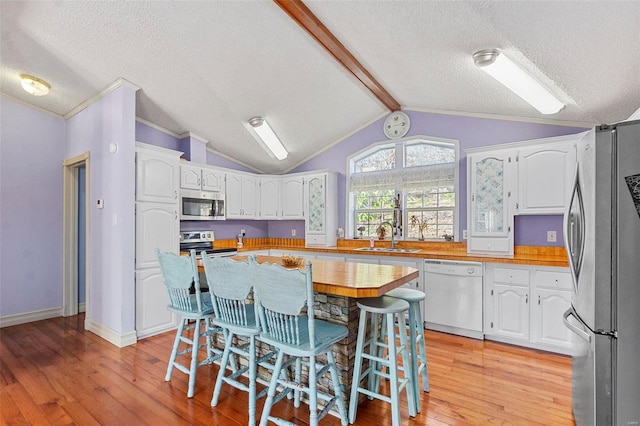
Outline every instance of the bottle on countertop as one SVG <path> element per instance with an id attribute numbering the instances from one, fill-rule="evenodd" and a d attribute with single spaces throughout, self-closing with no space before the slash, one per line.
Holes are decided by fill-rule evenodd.
<path id="1" fill-rule="evenodd" d="M 373 237 L 371 237 L 369 241 L 369 246 L 370 248 L 374 248 L 374 244 L 375 245 Z"/>

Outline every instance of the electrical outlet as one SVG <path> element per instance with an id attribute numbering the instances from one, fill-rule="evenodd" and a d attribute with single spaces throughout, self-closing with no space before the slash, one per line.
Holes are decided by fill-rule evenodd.
<path id="1" fill-rule="evenodd" d="M 547 231 L 547 242 L 556 242 L 557 240 L 556 235 L 556 231 Z"/>
<path id="2" fill-rule="evenodd" d="M 293 228 L 291 230 L 291 236 L 294 237 L 296 236 L 296 230 L 297 229 Z"/>
<path id="3" fill-rule="evenodd" d="M 468 235 L 467 230 L 463 230 L 463 239 L 465 239 L 465 241 L 468 237 Z"/>
<path id="4" fill-rule="evenodd" d="M 246 235 L 245 230 L 246 229 L 241 229 L 240 232 L 241 235 L 244 236 Z"/>

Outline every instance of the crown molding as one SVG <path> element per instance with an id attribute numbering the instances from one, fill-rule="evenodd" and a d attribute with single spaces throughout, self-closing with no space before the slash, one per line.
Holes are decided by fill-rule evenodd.
<path id="1" fill-rule="evenodd" d="M 181 139 L 188 137 L 196 139 L 205 144 L 209 144 L 209 140 L 192 132 L 188 131 L 179 135 L 178 138 Z"/>
<path id="2" fill-rule="evenodd" d="M 366 122 L 357 128 L 324 147 L 320 150 L 316 151 L 311 155 L 299 161 L 294 165 L 284 170 L 283 174 L 288 173 L 303 164 L 335 146 L 364 129 L 381 119 L 389 114 L 389 112 L 385 111 L 374 118 Z"/>
<path id="3" fill-rule="evenodd" d="M 123 78 L 118 78 L 111 84 L 96 94 L 92 96 L 75 107 L 62 117 L 66 120 L 72 117 L 88 107 L 116 89 L 122 87 L 126 87 L 131 89 L 137 91 L 141 89 L 140 87 Z"/>
<path id="4" fill-rule="evenodd" d="M 0 97 L 2 97 L 13 102 L 21 105 L 55 117 L 55 118 L 64 119 L 64 116 L 61 115 L 48 110 L 37 106 L 2 92 L 0 92 Z"/>
<path id="5" fill-rule="evenodd" d="M 594 127 L 600 123 L 589 122 L 569 121 L 543 119 L 495 114 L 491 114 L 467 112 L 443 110 L 439 110 L 408 107 L 403 109 L 403 111 L 409 111 L 444 115 L 461 116 L 475 118 L 491 119 L 507 121 L 511 121 L 524 122 L 547 125 L 564 126 L 570 127 L 589 128 Z"/>

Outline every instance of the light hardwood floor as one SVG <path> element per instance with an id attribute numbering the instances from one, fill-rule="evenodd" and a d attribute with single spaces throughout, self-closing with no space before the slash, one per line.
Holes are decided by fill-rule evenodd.
<path id="1" fill-rule="evenodd" d="M 171 382 L 164 382 L 164 376 L 174 333 L 167 333 L 142 340 L 134 345 L 120 349 L 83 329 L 84 315 L 59 318 L 0 329 L 0 424 L 155 425 L 201 424 L 212 425 L 242 425 L 247 423 L 247 394 L 224 385 L 219 405 L 211 408 L 210 403 L 217 365 L 199 367 L 195 398 L 186 399 L 187 375 L 175 371 Z M 569 357 L 485 341 L 480 341 L 434 332 L 426 332 L 431 391 L 422 395 L 422 412 L 415 418 L 408 418 L 404 393 L 402 423 L 410 425 L 516 424 L 574 425 L 571 409 L 571 362 Z M 359 407 L 356 425 L 390 425 L 389 405 L 379 401 L 365 401 Z M 307 424 L 308 414 L 303 403 L 298 410 L 286 399 L 274 406 L 273 413 L 298 424 Z M 329 416 L 320 423 L 324 425 L 340 425 L 339 419 Z M 258 416 L 264 403 L 263 399 L 258 402 Z"/>

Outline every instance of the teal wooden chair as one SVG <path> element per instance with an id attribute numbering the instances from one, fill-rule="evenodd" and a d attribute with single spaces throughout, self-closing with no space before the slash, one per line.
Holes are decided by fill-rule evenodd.
<path id="1" fill-rule="evenodd" d="M 179 316 L 180 320 L 174 341 L 165 379 L 165 381 L 170 381 L 174 367 L 189 375 L 188 390 L 187 394 L 189 398 L 193 397 L 196 379 L 196 370 L 198 366 L 209 364 L 222 357 L 222 352 L 211 345 L 211 336 L 216 333 L 221 333 L 222 329 L 213 327 L 211 322 L 214 315 L 214 310 L 209 299 L 202 296 L 200 288 L 199 276 L 195 258 L 196 254 L 194 250 L 190 251 L 190 256 L 183 256 L 173 253 L 163 253 L 156 249 L 164 283 L 169 297 L 169 304 L 167 308 Z M 207 355 L 205 359 L 198 361 L 198 353 L 202 347 L 206 347 Z M 190 355 L 190 362 L 182 361 L 183 355 Z M 181 343 L 187 344 L 186 348 L 180 349 Z M 200 343 L 203 336 L 207 343 Z M 192 287 L 195 292 L 191 294 Z"/>
<path id="2" fill-rule="evenodd" d="M 346 327 L 320 320 L 314 319 L 314 299 L 311 262 L 306 261 L 304 271 L 297 269 L 287 269 L 279 265 L 266 263 L 254 265 L 254 293 L 262 327 L 261 340 L 274 346 L 278 353 L 274 370 L 269 386 L 267 399 L 261 416 L 260 425 L 265 426 L 270 421 L 280 425 L 292 424 L 282 419 L 270 416 L 272 406 L 293 391 L 295 408 L 300 406 L 301 393 L 307 393 L 310 413 L 309 425 L 315 425 L 328 413 L 333 406 L 337 405 L 342 425 L 347 425 L 347 414 L 333 352 L 333 345 L 348 335 Z M 318 390 L 317 381 L 328 372 L 330 373 L 334 395 Z M 293 381 L 280 378 L 280 371 L 295 363 L 295 377 Z M 308 383 L 303 383 L 301 374 L 303 362 L 308 365 Z M 323 365 L 317 362 L 318 355 L 326 355 L 327 363 Z M 325 401 L 324 407 L 318 410 L 318 399 Z M 276 397 L 276 390 L 279 386 L 281 390 Z M 284 359 L 285 355 L 290 356 L 285 363 Z"/>
<path id="3" fill-rule="evenodd" d="M 213 322 L 224 330 L 225 346 L 211 401 L 211 406 L 217 406 L 223 382 L 249 393 L 249 425 L 254 425 L 256 421 L 256 400 L 268 393 L 266 388 L 258 394 L 256 390 L 257 366 L 259 365 L 273 371 L 273 365 L 269 362 L 275 358 L 276 351 L 271 351 L 259 357 L 256 356 L 256 340 L 260 333 L 260 329 L 257 319 L 257 306 L 253 303 L 249 303 L 249 299 L 253 285 L 253 279 L 250 262 L 255 263 L 255 257 L 251 258 L 247 261 L 235 261 L 229 258 L 208 258 L 203 251 L 202 260 L 215 314 Z M 248 361 L 244 367 L 237 369 L 232 365 L 231 373 L 227 375 L 227 368 L 234 355 L 242 356 Z M 238 379 L 249 372 L 248 385 Z"/>

